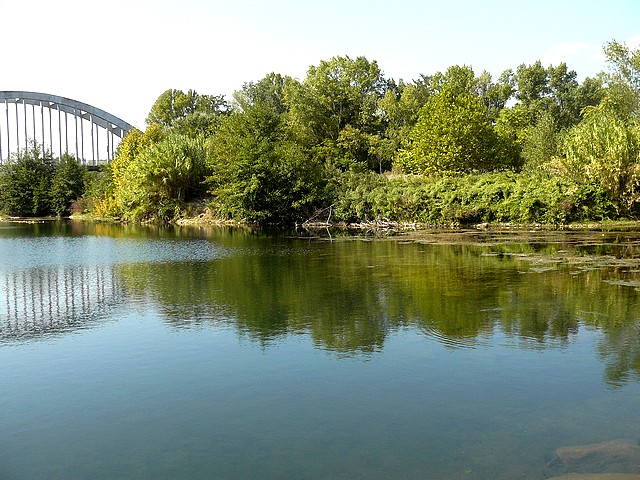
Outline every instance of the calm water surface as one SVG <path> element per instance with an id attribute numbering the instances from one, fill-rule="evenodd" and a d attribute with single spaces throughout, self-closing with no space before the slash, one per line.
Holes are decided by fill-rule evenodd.
<path id="1" fill-rule="evenodd" d="M 565 464 L 553 460 L 556 448 L 621 439 L 640 440 L 640 247 L 640 235 L 631 233 L 571 233 L 522 237 L 511 234 L 458 233 L 382 239 L 350 238 L 309 238 L 303 235 L 271 235 L 239 229 L 160 229 L 72 223 L 25 224 L 0 223 L 0 479 L 542 479 L 574 471 L 637 471 L 633 461 Z"/>

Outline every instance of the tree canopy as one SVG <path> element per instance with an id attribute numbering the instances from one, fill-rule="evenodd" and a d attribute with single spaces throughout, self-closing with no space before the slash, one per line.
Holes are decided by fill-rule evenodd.
<path id="1" fill-rule="evenodd" d="M 478 75 L 467 65 L 453 65 L 445 71 L 422 74 L 412 81 L 387 78 L 376 61 L 362 57 L 336 56 L 312 66 L 300 80 L 274 72 L 259 79 L 242 84 L 229 104 L 222 95 L 168 89 L 160 94 L 149 112 L 146 131 L 132 130 L 121 143 L 111 167 L 102 174 L 106 180 L 92 203 L 98 211 L 129 219 L 174 218 L 185 213 L 195 199 L 204 200 L 217 217 L 263 223 L 299 222 L 319 212 L 349 212 L 350 197 L 359 201 L 345 218 L 389 213 L 407 219 L 401 209 L 428 203 L 422 196 L 441 195 L 439 187 L 484 189 L 488 181 L 450 183 L 450 178 L 484 174 L 505 180 L 500 188 L 487 187 L 487 199 L 502 187 L 498 204 L 517 191 L 521 198 L 536 198 L 518 218 L 584 218 L 577 205 L 603 216 L 613 211 L 633 217 L 640 206 L 640 160 L 636 152 L 640 139 L 640 53 L 614 40 L 603 46 L 611 71 L 579 82 L 577 73 L 566 65 L 521 64 L 494 77 L 486 70 Z M 60 212 L 76 192 L 70 179 L 40 180 L 31 174 L 48 166 L 45 157 L 22 172 L 17 164 L 4 169 L 4 177 L 21 188 L 6 187 L 18 197 L 28 190 L 32 203 L 19 201 L 30 212 L 42 211 L 41 205 L 53 205 L 51 197 L 38 193 L 53 188 L 60 202 L 54 208 Z M 429 194 L 423 185 L 392 183 L 394 191 L 384 191 L 388 175 L 407 180 L 416 176 L 434 183 Z M 520 191 L 527 182 L 514 181 L 510 175 L 520 175 L 546 186 L 533 196 Z M 479 218 L 478 208 L 460 212 L 460 218 Z M 532 211 L 544 204 L 555 213 L 546 216 Z M 563 196 L 573 200 L 556 205 Z M 67 164 L 59 172 L 71 174 Z"/>

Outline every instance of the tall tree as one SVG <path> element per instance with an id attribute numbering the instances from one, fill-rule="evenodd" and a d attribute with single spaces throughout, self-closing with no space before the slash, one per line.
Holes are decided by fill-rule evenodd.
<path id="1" fill-rule="evenodd" d="M 279 115 L 267 104 L 259 102 L 243 110 L 235 112 L 224 119 L 220 128 L 213 139 L 213 154 L 210 162 L 211 174 L 207 180 L 213 200 L 212 205 L 218 216 L 231 219 L 261 223 L 278 223 L 305 220 L 312 210 L 321 203 L 326 182 L 323 166 L 309 157 L 307 153 L 292 137 L 283 115 Z"/>
<path id="2" fill-rule="evenodd" d="M 392 88 L 387 89 L 384 96 L 379 100 L 377 110 L 381 116 L 385 130 L 380 143 L 380 149 L 384 149 L 380 156 L 387 159 L 392 159 L 396 152 L 408 138 L 411 131 L 418 119 L 420 111 L 433 93 L 432 86 L 432 77 L 421 75 L 419 79 L 407 84 L 401 80 Z"/>
<path id="3" fill-rule="evenodd" d="M 0 166 L 0 211 L 10 216 L 46 216 L 52 213 L 50 192 L 51 180 L 55 172 L 55 162 L 51 152 L 42 148 L 34 141 L 30 146 L 11 155 L 10 161 Z"/>
<path id="4" fill-rule="evenodd" d="M 599 185 L 608 192 L 612 200 L 621 207 L 624 213 L 638 214 L 637 209 L 640 204 L 640 127 L 637 123 L 629 120 L 611 98 L 606 98 L 596 107 L 586 108 L 585 119 L 569 131 L 562 146 L 562 163 L 569 173 L 579 182 Z"/>
<path id="5" fill-rule="evenodd" d="M 191 89 L 185 93 L 181 90 L 173 89 L 168 89 L 159 96 L 152 107 L 146 120 L 147 124 L 152 125 L 156 124 L 177 130 L 181 133 L 188 134 L 209 133 L 216 125 L 220 117 L 228 112 L 228 106 L 222 95 L 202 95 Z"/>
<path id="6" fill-rule="evenodd" d="M 626 115 L 632 115 L 637 114 L 640 108 L 640 48 L 632 50 L 625 44 L 614 40 L 605 44 L 604 51 L 611 70 L 610 74 L 606 77 L 609 88 L 609 96 L 617 105 L 618 110 Z"/>
<path id="7" fill-rule="evenodd" d="M 285 77 L 279 74 L 274 73 L 270 73 L 257 82 L 253 82 L 245 83 L 242 88 L 234 93 L 234 99 L 236 103 L 242 110 L 246 110 L 254 105 L 259 104 L 271 109 L 274 113 L 279 114 L 283 113 L 288 110 L 285 101 L 285 85 L 293 80 L 289 77 Z"/>
<path id="8" fill-rule="evenodd" d="M 318 156 L 322 157 L 344 169 L 373 169 L 379 164 L 370 151 L 370 147 L 382 130 L 381 119 L 377 112 L 378 101 L 384 96 L 387 84 L 380 69 L 375 61 L 369 61 L 363 57 L 353 59 L 346 57 L 335 57 L 328 61 L 323 61 L 317 66 L 310 67 L 304 82 L 290 82 L 285 91 L 285 96 L 290 112 L 290 121 L 300 140 Z"/>

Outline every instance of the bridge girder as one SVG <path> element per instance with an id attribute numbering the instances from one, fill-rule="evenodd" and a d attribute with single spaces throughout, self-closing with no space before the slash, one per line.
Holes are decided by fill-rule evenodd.
<path id="1" fill-rule="evenodd" d="M 60 96 L 37 92 L 21 91 L 0 91 L 0 100 L 10 103 L 24 104 L 40 106 L 44 106 L 51 109 L 58 109 L 63 112 L 80 116 L 87 119 L 86 114 L 90 114 L 94 123 L 108 130 L 115 135 L 121 138 L 130 130 L 134 128 L 131 124 L 101 109 L 79 101 Z"/>

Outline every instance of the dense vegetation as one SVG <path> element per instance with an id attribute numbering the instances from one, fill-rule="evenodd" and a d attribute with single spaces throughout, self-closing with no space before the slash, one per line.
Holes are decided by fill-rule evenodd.
<path id="1" fill-rule="evenodd" d="M 506 71 L 495 81 L 487 71 L 478 75 L 468 66 L 457 66 L 407 83 L 386 78 L 376 62 L 363 58 L 335 57 L 310 68 L 303 81 L 272 73 L 257 82 L 245 83 L 228 103 L 222 96 L 170 89 L 161 94 L 149 112 L 146 131 L 132 130 L 121 143 L 113 164 L 90 180 L 79 206 L 94 214 L 134 221 L 158 220 L 167 221 L 194 214 L 205 203 L 215 218 L 258 223 L 285 223 L 314 221 L 353 222 L 381 220 L 442 224 L 477 222 L 552 223 L 638 217 L 640 210 L 640 54 L 613 40 L 604 47 L 611 71 L 578 82 L 576 73 L 563 64 L 545 67 L 539 62 Z M 36 149 L 19 155 L 0 171 L 0 210 L 10 214 L 65 214 L 75 190 L 63 180 L 63 163 Z M 25 156 L 39 160 L 33 168 L 46 180 L 24 180 Z M 18 186 L 19 182 L 27 182 L 31 190 Z"/>
<path id="2" fill-rule="evenodd" d="M 0 211 L 6 214 L 14 216 L 62 216 L 70 214 L 72 203 L 84 193 L 86 171 L 72 156 L 65 154 L 59 159 L 54 159 L 51 153 L 43 151 L 37 144 L 30 147 L 13 155 L 11 161 L 1 166 L 0 171 Z"/>

